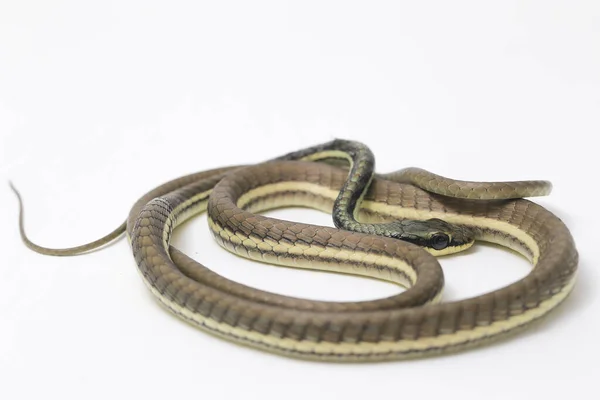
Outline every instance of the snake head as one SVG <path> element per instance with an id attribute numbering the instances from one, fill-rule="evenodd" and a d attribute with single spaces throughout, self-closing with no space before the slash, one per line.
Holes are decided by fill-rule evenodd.
<path id="1" fill-rule="evenodd" d="M 420 246 L 432 254 L 437 256 L 455 253 L 465 250 L 474 244 L 474 234 L 470 229 L 464 226 L 454 225 L 440 219 L 435 218 L 423 221 L 409 220 L 405 220 L 390 222 L 386 227 L 391 237 L 410 242 Z"/>

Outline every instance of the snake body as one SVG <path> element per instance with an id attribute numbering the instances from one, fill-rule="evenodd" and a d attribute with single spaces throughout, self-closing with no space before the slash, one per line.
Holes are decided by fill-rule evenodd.
<path id="1" fill-rule="evenodd" d="M 335 141 L 255 166 L 222 168 L 178 178 L 151 191 L 136 202 L 123 226 L 91 245 L 68 249 L 47 249 L 34 244 L 25 236 L 21 213 L 21 233 L 28 247 L 45 254 L 62 255 L 76 254 L 110 241 L 122 228 L 126 230 L 142 278 L 156 298 L 173 313 L 204 330 L 233 341 L 279 354 L 306 359 L 337 361 L 370 361 L 400 359 L 445 353 L 475 346 L 520 330 L 544 316 L 567 297 L 575 282 L 578 256 L 572 236 L 561 220 L 539 205 L 519 197 L 545 194 L 550 190 L 547 182 L 477 183 L 454 181 L 417 169 L 384 175 L 364 174 L 365 164 L 370 171 L 375 168 L 353 151 L 363 146 L 344 141 Z M 327 302 L 294 298 L 247 287 L 218 275 L 170 245 L 172 231 L 182 222 L 207 210 L 210 229 L 217 242 L 226 249 L 242 256 L 275 264 L 364 275 L 398 283 L 408 289 L 403 293 L 379 300 L 356 302 Z M 468 232 L 474 239 L 497 243 L 515 250 L 530 260 L 534 267 L 527 277 L 494 292 L 468 299 L 449 303 L 438 303 L 443 286 L 443 273 L 435 257 L 417 245 L 372 231 L 400 221 L 426 221 L 431 219 L 444 221 Z M 341 207 L 347 211 L 338 219 L 362 226 L 364 230 L 356 232 L 274 219 L 256 214 L 269 209 L 287 206 L 305 206 L 331 213 Z M 345 156 L 351 160 L 350 170 L 311 161 Z M 354 186 L 364 186 L 365 190 L 357 195 Z"/>

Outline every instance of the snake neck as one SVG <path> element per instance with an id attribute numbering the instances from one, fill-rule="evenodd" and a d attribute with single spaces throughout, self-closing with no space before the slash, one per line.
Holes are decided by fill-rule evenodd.
<path id="1" fill-rule="evenodd" d="M 367 224 L 358 222 L 358 212 L 362 200 L 375 174 L 375 158 L 370 149 L 361 143 L 347 140 L 337 139 L 326 143 L 282 156 L 278 160 L 328 161 L 335 160 L 346 160 L 350 166 L 347 179 L 334 203 L 333 222 L 337 228 L 356 232 L 383 235 L 387 230 L 384 224 Z"/>

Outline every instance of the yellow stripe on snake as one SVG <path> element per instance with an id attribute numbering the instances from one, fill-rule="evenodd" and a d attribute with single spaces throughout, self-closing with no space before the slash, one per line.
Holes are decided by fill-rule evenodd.
<path id="1" fill-rule="evenodd" d="M 575 283 L 578 256 L 572 236 L 561 220 L 543 207 L 521 198 L 548 194 L 552 186 L 544 181 L 480 183 L 451 180 L 414 167 L 385 175 L 375 174 L 374 158 L 366 145 L 338 139 L 253 166 L 227 167 L 181 177 L 152 190 L 135 203 L 126 222 L 110 234 L 90 244 L 68 249 L 50 249 L 33 244 L 25 235 L 21 203 L 20 225 L 23 241 L 36 252 L 52 255 L 76 255 L 104 245 L 126 231 L 142 278 L 155 297 L 171 312 L 204 330 L 236 342 L 283 355 L 307 359 L 335 361 L 375 361 L 427 356 L 473 347 L 516 332 L 544 316 L 566 298 Z M 367 276 L 396 283 L 408 289 L 401 294 L 372 301 L 344 302 L 313 301 L 266 292 L 228 280 L 195 261 L 170 245 L 172 231 L 182 222 L 207 210 L 210 230 L 221 247 L 244 257 L 289 267 L 315 269 Z M 523 254 L 534 266 L 525 278 L 490 293 L 455 302 L 439 303 L 444 282 L 443 273 L 435 255 L 450 254 L 470 247 L 476 240 L 497 243 Z M 265 217 L 258 212 L 286 206 L 309 207 L 333 214 L 335 228 L 304 224 Z M 350 169 L 330 165 L 331 159 L 349 160 Z"/>

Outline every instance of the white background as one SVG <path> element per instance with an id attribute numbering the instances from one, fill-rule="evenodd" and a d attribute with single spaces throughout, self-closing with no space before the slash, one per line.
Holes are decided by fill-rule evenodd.
<path id="1" fill-rule="evenodd" d="M 12 179 L 25 196 L 27 229 L 32 239 L 47 246 L 71 246 L 98 238 L 120 224 L 139 195 L 170 178 L 217 166 L 255 162 L 338 137 L 363 141 L 375 151 L 380 172 L 416 165 L 452 177 L 473 180 L 550 179 L 556 186 L 552 196 L 536 200 L 561 217 L 571 229 L 581 254 L 579 281 L 572 296 L 542 325 L 508 341 L 456 355 L 417 361 L 364 365 L 338 365 L 296 361 L 241 347 L 210 336 L 173 317 L 156 303 L 139 278 L 126 239 L 96 253 L 70 258 L 45 257 L 26 250 L 17 235 L 17 201 L 6 185 L 0 189 L 2 259 L 0 266 L 0 395 L 2 399 L 189 398 L 301 399 L 450 398 L 475 399 L 596 398 L 600 347 L 597 254 L 600 222 L 597 217 L 599 154 L 595 138 L 600 129 L 600 9 L 596 1 L 517 1 L 495 2 L 467 1 L 435 2 L 281 2 L 30 1 L 0 3 L 0 180 Z M 319 299 L 367 299 L 389 295 L 400 290 L 389 284 L 262 265 L 235 257 L 219 247 L 210 236 L 202 216 L 180 229 L 174 244 L 217 271 L 240 282 L 281 293 Z M 448 280 L 444 299 L 461 299 L 499 288 L 526 275 L 530 267 L 523 259 L 501 248 L 481 244 L 466 254 L 441 259 Z M 284 218 L 330 225 L 330 217 L 311 210 L 284 210 L 268 214 Z"/>

